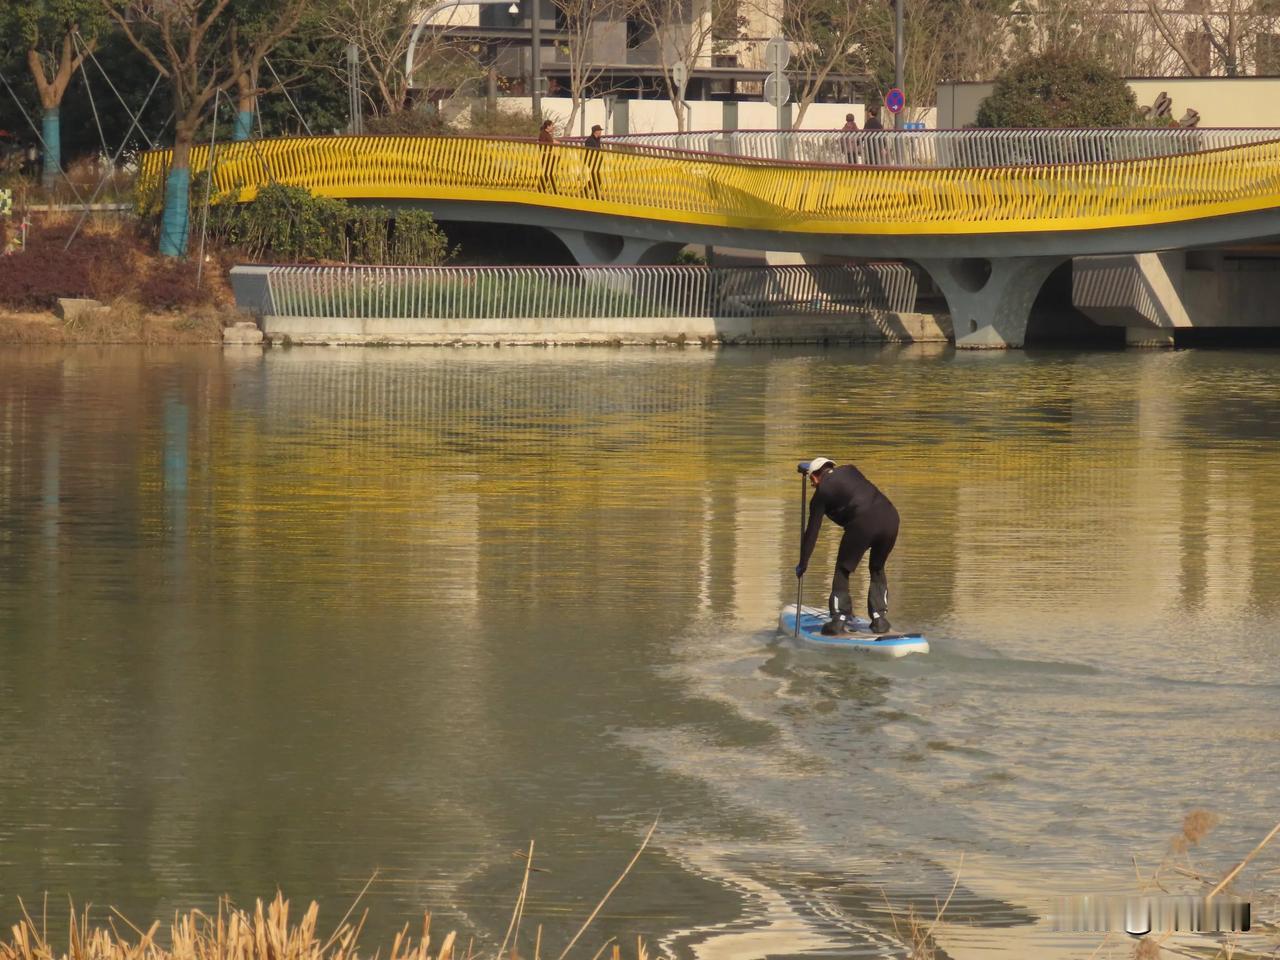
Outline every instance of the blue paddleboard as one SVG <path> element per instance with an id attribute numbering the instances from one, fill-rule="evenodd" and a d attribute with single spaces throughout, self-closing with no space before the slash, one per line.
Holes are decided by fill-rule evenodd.
<path id="1" fill-rule="evenodd" d="M 929 645 L 926 639 L 919 633 L 893 633 L 878 635 L 870 632 L 870 622 L 856 617 L 853 622 L 856 632 L 842 636 L 826 636 L 821 633 L 821 628 L 828 619 L 828 610 L 803 605 L 800 615 L 798 639 L 803 645 L 814 648 L 848 650 L 897 657 L 913 653 L 929 653 Z M 789 636 L 796 636 L 796 604 L 789 604 L 783 608 L 779 620 L 779 630 Z"/>

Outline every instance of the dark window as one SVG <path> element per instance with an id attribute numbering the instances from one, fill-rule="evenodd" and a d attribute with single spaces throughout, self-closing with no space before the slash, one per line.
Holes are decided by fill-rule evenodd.
<path id="1" fill-rule="evenodd" d="M 634 17 L 628 17 L 626 24 L 626 45 L 628 49 L 634 49 L 642 45 L 653 37 L 654 31 L 651 25 L 640 18 Z"/>
<path id="2" fill-rule="evenodd" d="M 712 0 L 711 8 L 712 26 L 712 41 L 734 41 L 740 39 L 743 23 L 739 9 L 739 0 Z"/>

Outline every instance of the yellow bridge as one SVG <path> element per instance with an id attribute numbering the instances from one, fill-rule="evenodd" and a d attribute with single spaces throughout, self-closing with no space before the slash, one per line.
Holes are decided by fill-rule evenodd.
<path id="1" fill-rule="evenodd" d="M 966 314 L 975 334 L 994 314 L 1022 312 L 1023 286 L 1034 292 L 1052 267 L 1073 255 L 1146 251 L 1280 236 L 1280 133 L 1218 149 L 1109 162 L 1044 164 L 977 168 L 905 167 L 788 162 L 657 148 L 635 143 L 610 143 L 602 150 L 527 141 L 452 137 L 342 136 L 254 141 L 217 146 L 212 179 L 215 198 L 248 201 L 272 182 L 306 188 L 316 195 L 366 202 L 424 206 L 440 218 L 536 224 L 558 232 L 581 262 L 643 262 L 645 248 L 691 243 L 916 260 L 932 272 L 957 314 Z M 171 154 L 155 150 L 142 158 L 141 197 L 159 195 Z M 209 149 L 195 148 L 190 158 L 193 175 L 208 170 Z M 1010 343 L 1018 334 L 996 331 L 992 342 Z"/>
<path id="2" fill-rule="evenodd" d="M 250 201 L 261 186 L 273 182 L 304 187 L 314 194 L 351 200 L 499 202 L 719 228 L 833 235 L 975 235 L 1109 229 L 1185 222 L 1280 207 L 1280 130 L 1276 140 L 1205 152 L 1109 163 L 950 169 L 791 164 L 626 146 L 593 152 L 578 146 L 546 146 L 527 141 L 440 137 L 349 137 L 289 138 L 218 146 L 214 192 Z M 155 185 L 169 161 L 168 151 L 154 151 L 145 156 L 142 179 Z M 192 150 L 192 174 L 207 169 L 208 147 Z"/>

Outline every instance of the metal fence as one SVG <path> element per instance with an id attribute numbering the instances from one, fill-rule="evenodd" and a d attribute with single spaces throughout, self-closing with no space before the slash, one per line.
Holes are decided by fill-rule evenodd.
<path id="1" fill-rule="evenodd" d="M 606 138 L 609 144 L 721 154 L 735 157 L 834 164 L 858 163 L 876 166 L 971 168 L 1121 161 L 1193 153 L 1280 139 L 1280 128 L 1227 128 L 1217 129 L 1143 128 L 1139 129 L 1023 129 L 864 131 L 804 131 L 744 130 L 620 135 Z"/>
<path id="2" fill-rule="evenodd" d="M 946 234 L 960 247 L 964 234 L 1037 233 L 1206 222 L 1212 217 L 1280 208 L 1280 139 L 1238 145 L 1227 149 L 1146 158 L 1120 163 L 1067 163 L 976 168 L 785 164 L 763 159 L 722 157 L 636 145 L 597 150 L 524 141 L 457 137 L 337 136 L 280 138 L 220 146 L 212 177 L 217 202 L 253 200 L 259 188 L 274 183 L 305 187 L 314 194 L 365 201 L 375 199 L 529 203 L 538 208 L 614 214 L 670 224 L 691 224 L 724 230 L 722 243 L 730 245 L 736 230 L 781 230 L 831 236 Z M 136 192 L 143 210 L 162 197 L 171 150 L 144 153 Z M 208 146 L 191 148 L 190 169 L 196 175 L 209 167 Z"/>
<path id="3" fill-rule="evenodd" d="M 671 266 L 661 267 L 435 267 L 281 266 L 269 268 L 267 276 L 271 315 L 325 318 L 447 318 L 451 319 L 748 317 L 802 314 L 849 314 L 881 311 L 912 312 L 917 302 L 917 276 L 901 263 L 873 263 L 864 265 L 745 267 Z"/>

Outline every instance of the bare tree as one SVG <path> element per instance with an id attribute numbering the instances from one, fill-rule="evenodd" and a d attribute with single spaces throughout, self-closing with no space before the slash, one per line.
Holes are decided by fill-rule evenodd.
<path id="1" fill-rule="evenodd" d="M 425 86 L 435 90 L 456 90 L 484 73 L 476 59 L 451 40 L 445 31 L 447 22 L 426 29 L 420 34 L 415 50 L 413 79 L 405 75 L 405 57 L 421 5 L 413 0 L 331 0 L 319 18 L 321 32 L 359 50 L 361 56 L 362 94 L 375 115 L 387 116 L 401 112 L 409 106 L 408 90 L 413 86 Z M 319 64 L 344 83 L 347 75 L 344 64 Z"/>
<path id="2" fill-rule="evenodd" d="M 1010 36 L 1008 11 L 1006 5 L 986 0 L 957 0 L 952 5 L 953 14 L 950 23 L 944 25 L 946 33 L 936 38 L 945 51 L 945 59 L 939 79 L 962 81 L 989 80 L 1005 66 L 1008 58 Z"/>
<path id="3" fill-rule="evenodd" d="M 1237 76 L 1243 73 L 1243 56 L 1245 39 L 1250 23 L 1258 15 L 1254 5 L 1245 0 L 1188 0 L 1180 14 L 1167 11 L 1155 0 L 1146 0 L 1146 7 L 1161 36 L 1177 57 L 1188 74 L 1194 76 L 1204 76 L 1214 73 L 1211 53 L 1215 54 L 1226 76 Z"/>
<path id="4" fill-rule="evenodd" d="M 160 243 L 161 254 L 184 255 L 187 245 L 191 147 L 197 130 L 220 95 L 228 92 L 238 81 L 233 62 L 257 62 L 298 24 L 306 0 L 255 0 L 253 20 L 241 22 L 235 0 L 102 0 L 103 5 L 136 49 L 168 80 L 174 104 L 174 146 L 167 180 Z"/>
<path id="5" fill-rule="evenodd" d="M 1093 41 L 1089 48 L 1090 53 L 1122 76 L 1165 76 L 1180 70 L 1180 62 L 1163 40 L 1152 19 L 1142 6 L 1135 6 L 1125 0 L 1105 0 L 1099 6 Z"/>
<path id="6" fill-rule="evenodd" d="M 864 74 L 867 70 L 866 44 L 869 13 L 873 0 L 786 0 L 780 17 L 774 4 L 767 0 L 756 0 L 766 21 L 773 20 L 791 43 L 792 56 L 787 72 L 798 85 L 796 101 L 798 105 L 792 127 L 799 128 L 809 107 L 816 99 L 822 87 L 834 75 Z"/>
<path id="7" fill-rule="evenodd" d="M 1277 68 L 1270 60 L 1274 50 L 1280 51 L 1280 43 L 1271 39 L 1280 18 L 1280 4 L 1267 0 L 1146 0 L 1137 17 L 1121 0 L 1112 0 L 1110 14 L 1123 26 L 1109 30 L 1104 28 L 1098 33 L 1117 37 L 1113 49 L 1102 52 L 1103 57 L 1127 75 L 1164 75 L 1180 70 L 1191 76 L 1208 76 L 1218 73 L 1235 76 Z"/>
<path id="8" fill-rule="evenodd" d="M 566 125 L 566 131 L 572 131 L 577 118 L 584 111 L 586 99 L 603 74 L 604 68 L 594 55 L 593 40 L 597 23 L 619 7 L 616 0 L 553 0 L 564 39 L 560 45 L 560 50 L 568 65 L 571 108 Z"/>
<path id="9" fill-rule="evenodd" d="M 741 15 L 737 0 L 637 0 L 631 12 L 654 34 L 659 62 L 678 130 L 684 132 L 687 125 L 684 91 L 676 81 L 676 69 L 679 64 L 686 72 L 686 80 L 698 66 L 709 66 L 714 49 L 732 45 L 741 39 L 746 21 Z"/>

